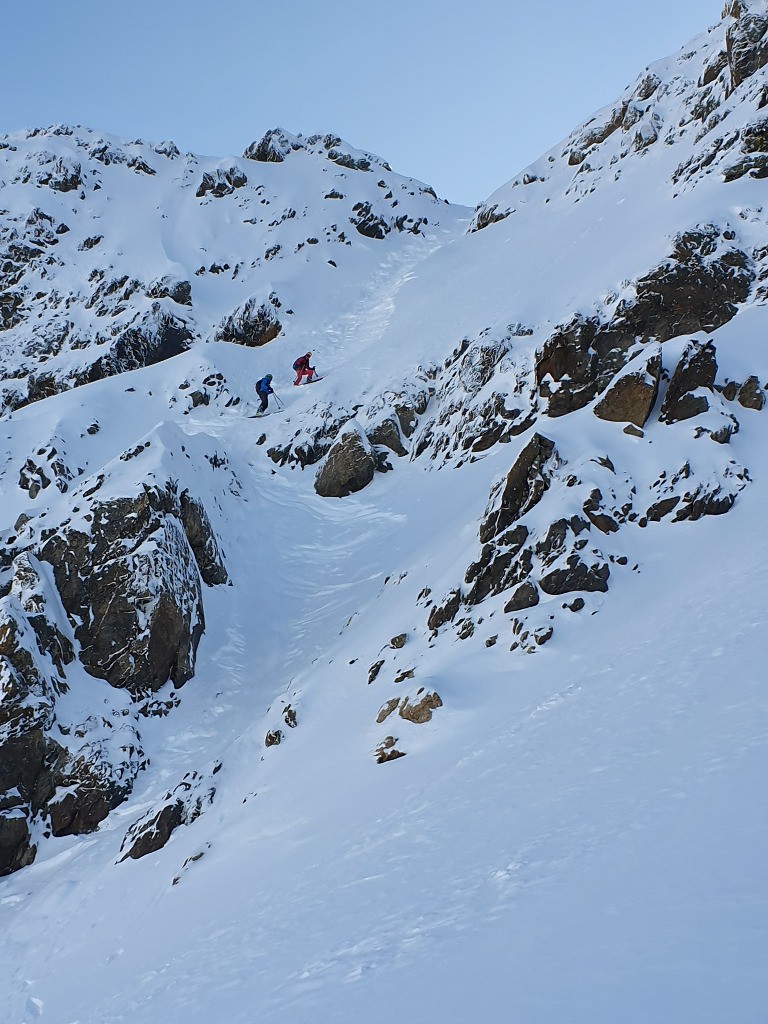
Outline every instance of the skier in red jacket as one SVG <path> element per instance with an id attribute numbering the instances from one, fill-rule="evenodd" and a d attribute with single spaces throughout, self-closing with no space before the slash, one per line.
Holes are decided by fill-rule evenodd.
<path id="1" fill-rule="evenodd" d="M 302 377 L 306 375 L 308 383 L 312 380 L 315 370 L 310 364 L 312 353 L 309 352 L 297 358 L 293 364 L 293 368 L 297 375 L 293 385 L 298 385 L 303 383 Z"/>

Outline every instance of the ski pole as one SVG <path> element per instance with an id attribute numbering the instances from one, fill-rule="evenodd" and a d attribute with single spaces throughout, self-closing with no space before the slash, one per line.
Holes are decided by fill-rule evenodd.
<path id="1" fill-rule="evenodd" d="M 273 395 L 278 404 L 279 408 L 283 408 L 284 407 L 283 403 L 277 394 L 273 391 Z"/>

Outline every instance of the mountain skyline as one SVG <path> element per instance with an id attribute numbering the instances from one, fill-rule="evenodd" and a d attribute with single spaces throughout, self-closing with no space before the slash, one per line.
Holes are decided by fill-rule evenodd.
<path id="1" fill-rule="evenodd" d="M 80 124 L 125 138 L 173 139 L 182 150 L 233 156 L 274 126 L 305 135 L 336 133 L 355 146 L 374 150 L 402 172 L 429 184 L 450 201 L 473 206 L 530 163 L 593 110 L 610 101 L 641 68 L 717 21 L 721 0 L 679 0 L 673 5 L 649 0 L 641 20 L 604 0 L 578 5 L 552 0 L 544 10 L 486 0 L 467 8 L 453 7 L 450 16 L 433 0 L 414 6 L 401 2 L 368 11 L 362 27 L 357 9 L 342 0 L 320 9 L 299 2 L 260 9 L 236 0 L 226 18 L 212 18 L 202 0 L 158 6 L 143 0 L 126 7 L 80 0 L 74 5 L 45 4 L 42 12 L 21 5 L 6 11 L 6 31 L 14 43 L 0 69 L 0 86 L 5 98 L 0 130 L 9 132 L 56 123 Z"/>

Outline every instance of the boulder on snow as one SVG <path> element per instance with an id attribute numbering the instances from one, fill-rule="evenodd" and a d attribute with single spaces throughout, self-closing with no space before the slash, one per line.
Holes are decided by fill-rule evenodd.
<path id="1" fill-rule="evenodd" d="M 662 422 L 670 424 L 699 415 L 709 410 L 709 402 L 706 396 L 694 393 L 700 390 L 713 390 L 717 369 L 716 355 L 714 346 L 711 341 L 703 342 L 694 340 L 689 343 L 679 360 L 668 386 L 659 417 Z"/>
<path id="2" fill-rule="evenodd" d="M 627 370 L 617 376 L 594 407 L 594 414 L 603 420 L 630 423 L 639 428 L 644 426 L 655 404 L 658 392 L 661 369 L 661 358 L 658 350 L 650 358 L 646 358 L 642 367 Z"/>
<path id="3" fill-rule="evenodd" d="M 400 702 L 398 713 L 400 717 L 415 724 L 425 724 L 431 720 L 433 711 L 444 705 L 438 693 L 434 692 L 425 692 L 423 696 L 413 701 L 407 697 Z"/>
<path id="4" fill-rule="evenodd" d="M 388 736 L 378 744 L 374 754 L 377 763 L 382 764 L 405 756 L 405 752 L 397 749 L 396 746 L 398 739 L 390 735 Z"/>
<path id="5" fill-rule="evenodd" d="M 188 825 L 195 821 L 214 798 L 216 790 L 197 772 L 191 772 L 171 791 L 166 794 L 158 810 L 152 809 L 129 827 L 122 842 L 120 862 L 130 858 L 135 860 L 162 849 L 179 826 Z"/>
<path id="6" fill-rule="evenodd" d="M 480 526 L 479 540 L 484 543 L 499 535 L 539 501 L 549 486 L 549 477 L 545 468 L 555 454 L 554 442 L 536 432 L 519 454 L 501 487 L 491 499 L 490 506 Z"/>
<path id="7" fill-rule="evenodd" d="M 595 564 L 588 566 L 575 554 L 570 554 L 566 560 L 566 568 L 553 570 L 539 580 L 539 586 L 546 593 L 550 595 L 561 595 L 575 591 L 594 592 L 605 592 L 609 589 L 607 582 L 610 575 L 610 570 L 607 564 Z"/>
<path id="8" fill-rule="evenodd" d="M 761 387 L 756 376 L 751 375 L 744 383 L 739 390 L 737 396 L 737 400 L 742 407 L 759 411 L 765 406 L 765 393 Z"/>
<path id="9" fill-rule="evenodd" d="M 365 433 L 357 422 L 353 420 L 347 423 L 330 450 L 317 474 L 314 486 L 317 494 L 324 497 L 343 497 L 361 490 L 372 481 L 376 468 L 376 455 L 372 445 Z"/>
<path id="10" fill-rule="evenodd" d="M 530 581 L 525 581 L 516 588 L 509 600 L 504 607 L 504 612 L 507 613 L 524 610 L 536 606 L 539 602 L 539 595 L 535 584 Z"/>

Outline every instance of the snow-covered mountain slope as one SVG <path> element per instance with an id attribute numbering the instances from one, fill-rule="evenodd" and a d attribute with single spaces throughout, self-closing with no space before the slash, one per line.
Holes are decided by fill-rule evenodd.
<path id="1" fill-rule="evenodd" d="M 139 141 L 127 142 L 78 127 L 56 126 L 2 137 L 0 144 L 0 362 L 4 404 L 13 408 L 68 387 L 167 358 L 202 340 L 227 340 L 255 347 L 282 338 L 303 350 L 337 330 L 350 298 L 389 260 L 405 266 L 463 225 L 469 212 L 439 201 L 431 188 L 392 172 L 387 163 L 350 147 L 334 136 L 296 137 L 275 129 L 238 159 L 215 160 L 180 153 L 171 141 L 155 146 Z"/>
<path id="2" fill-rule="evenodd" d="M 182 157 L 110 141 L 125 156 L 81 202 L 102 217 L 104 241 L 58 258 L 73 226 L 9 288 L 20 319 L 1 334 L 8 400 L 0 425 L 0 824 L 3 1022 L 383 1021 L 400 1012 L 427 1021 L 762 1022 L 766 1003 L 766 818 L 759 800 L 768 762 L 764 656 L 767 348 L 763 127 L 768 65 L 768 3 L 732 0 L 720 21 L 681 54 L 646 69 L 623 97 L 466 217 L 358 150 L 273 133 L 243 161 L 248 186 L 195 157 L 188 185 L 175 169 Z M 86 286 L 93 256 L 109 239 L 109 264 L 143 282 L 114 309 L 117 342 L 153 310 L 189 330 L 178 350 L 150 350 L 87 375 L 105 347 Z M 408 208 L 414 230 L 398 230 L 383 187 L 384 238 L 344 227 L 350 247 L 326 237 L 328 204 L 373 201 L 380 176 Z M 28 232 L 49 182 L 22 180 L 35 138 L 19 137 L 6 154 L 20 180 L 0 191 L 0 205 Z M 277 310 L 281 332 L 270 339 L 219 328 L 249 302 Z M 277 226 L 245 224 L 239 196 L 298 212 Z M 83 332 L 56 352 L 31 347 L 64 312 Z M 291 360 L 310 347 L 323 380 L 294 389 Z M 258 420 L 252 382 L 268 368 L 275 374 L 270 416 Z M 272 259 L 247 255 L 245 230 L 282 247 Z M 191 276 L 201 239 L 224 272 Z M 340 172 L 348 174 L 346 199 L 325 199 L 325 179 Z M 179 293 L 152 298 L 153 280 L 190 281 Z M 75 136 L 47 133 L 45 146 L 78 147 Z M 222 195 L 197 197 L 206 172 Z"/>

